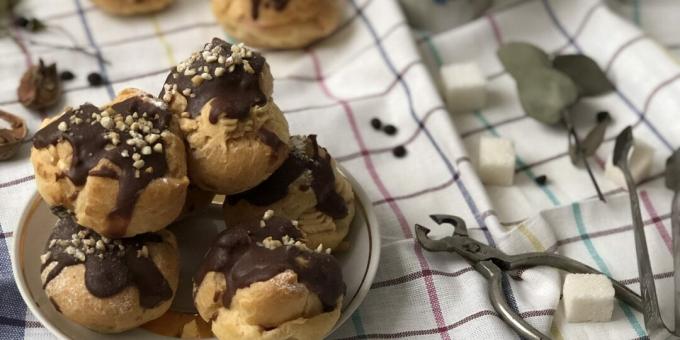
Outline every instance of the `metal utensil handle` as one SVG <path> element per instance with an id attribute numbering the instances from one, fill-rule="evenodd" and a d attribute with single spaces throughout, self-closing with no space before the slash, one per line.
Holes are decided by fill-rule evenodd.
<path id="1" fill-rule="evenodd" d="M 535 253 L 529 253 L 511 256 L 511 269 L 515 269 L 523 267 L 543 266 L 547 266 L 559 269 L 569 273 L 588 274 L 605 274 L 592 267 L 580 262 L 564 256 L 548 253 L 539 252 Z M 630 289 L 612 278 L 610 278 L 617 298 L 639 311 L 642 311 L 642 300 L 640 296 Z"/>
<path id="2" fill-rule="evenodd" d="M 640 206 L 636 186 L 628 165 L 628 160 L 618 165 L 624 175 L 629 192 L 631 211 L 634 229 L 634 235 L 639 274 L 640 278 L 640 288 L 642 299 L 642 312 L 644 316 L 646 330 L 651 333 L 654 330 L 665 328 L 661 317 L 653 274 L 644 229 L 644 224 L 642 220 Z"/>
<path id="3" fill-rule="evenodd" d="M 491 261 L 488 260 L 479 262 L 474 265 L 476 270 L 488 279 L 489 283 L 489 294 L 491 303 L 496 311 L 502 319 L 522 337 L 531 340 L 550 340 L 550 337 L 542 333 L 525 321 L 521 316 L 514 312 L 508 304 L 503 293 L 501 280 L 502 274 L 501 269 Z"/>
<path id="4" fill-rule="evenodd" d="M 673 247 L 674 280 L 674 292 L 675 330 L 676 334 L 680 328 L 680 192 L 676 191 L 673 197 L 671 212 L 672 233 Z"/>

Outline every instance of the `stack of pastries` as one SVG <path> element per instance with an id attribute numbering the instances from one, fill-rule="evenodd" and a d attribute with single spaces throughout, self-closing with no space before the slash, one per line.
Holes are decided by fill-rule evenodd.
<path id="1" fill-rule="evenodd" d="M 234 45 L 216 38 L 171 69 L 158 98 L 137 89 L 123 89 L 112 102 L 99 107 L 88 103 L 68 109 L 53 119 L 46 120 L 34 138 L 31 156 L 39 192 L 58 218 L 41 257 L 43 287 L 54 307 L 68 319 L 98 332 L 115 333 L 135 328 L 166 313 L 172 303 L 179 281 L 178 241 L 165 227 L 211 203 L 214 194 L 226 195 L 223 206 L 226 228 L 206 251 L 205 260 L 194 276 L 194 300 L 200 317 L 211 324 L 212 332 L 221 339 L 320 339 L 329 332 L 339 318 L 345 288 L 340 267 L 332 252 L 347 246 L 344 241 L 355 212 L 354 192 L 327 151 L 317 143 L 316 136 L 290 136 L 286 119 L 272 99 L 273 80 L 265 57 L 240 44 Z"/>

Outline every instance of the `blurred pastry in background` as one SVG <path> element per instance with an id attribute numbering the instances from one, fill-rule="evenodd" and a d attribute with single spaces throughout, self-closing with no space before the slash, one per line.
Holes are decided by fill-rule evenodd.
<path id="1" fill-rule="evenodd" d="M 72 321 L 95 331 L 106 333 L 119 333 L 136 327 L 146 322 L 159 317 L 169 309 L 178 285 L 179 275 L 179 254 L 175 237 L 171 232 L 164 230 L 157 233 L 140 234 L 132 238 L 116 240 L 109 239 L 77 224 L 72 216 L 62 214 L 46 244 L 45 251 L 41 258 L 41 279 L 46 293 L 56 310 Z"/>
<path id="2" fill-rule="evenodd" d="M 257 187 L 239 194 L 228 196 L 224 203 L 225 222 L 229 226 L 257 219 L 268 210 L 273 210 L 277 214 L 296 221 L 303 233 L 307 245 L 314 249 L 320 245 L 336 250 L 347 235 L 355 212 L 355 197 L 350 183 L 338 170 L 335 162 L 325 148 L 318 145 L 315 135 L 305 136 L 292 136 L 290 145 L 291 151 L 289 156 L 280 168 L 271 176 Z"/>
<path id="3" fill-rule="evenodd" d="M 229 34 L 238 40 L 255 47 L 280 49 L 297 48 L 305 47 L 313 42 L 329 35 L 339 26 L 344 12 L 342 6 L 344 2 L 339 0 L 212 0 L 213 11 L 218 20 Z"/>
<path id="4" fill-rule="evenodd" d="M 333 327 L 339 319 L 345 287 L 340 266 L 337 260 L 329 253 L 331 249 L 310 249 L 301 242 L 302 234 L 290 220 L 269 213 L 260 218 L 245 224 L 230 226 L 222 232 L 207 253 L 204 261 L 194 278 L 195 305 L 203 320 L 212 320 L 212 332 L 221 339 L 322 339 Z"/>
<path id="5" fill-rule="evenodd" d="M 183 208 L 188 184 L 184 143 L 178 135 L 178 130 L 166 103 L 137 89 L 126 89 L 119 93 L 112 103 L 101 108 L 88 103 L 76 108 L 68 108 L 59 116 L 45 121 L 42 128 L 34 135 L 31 159 L 35 172 L 38 191 L 47 204 L 53 207 L 63 207 L 73 212 L 78 223 L 110 238 L 127 237 L 163 229 L 178 217 Z"/>
<path id="6" fill-rule="evenodd" d="M 160 11 L 166 8 L 172 4 L 175 0 L 90 0 L 96 5 L 103 10 L 111 14 L 127 16 L 133 15 L 146 14 Z"/>
<path id="7" fill-rule="evenodd" d="M 235 46 L 215 37 L 211 42 L 172 69 L 159 96 L 168 103 L 172 112 L 178 117 L 181 131 L 188 145 L 188 161 L 189 175 L 193 184 L 205 190 L 221 194 L 233 194 L 247 190 L 255 186 L 272 174 L 287 157 L 289 133 L 287 121 L 272 99 L 273 79 L 264 57 L 240 44 Z"/>

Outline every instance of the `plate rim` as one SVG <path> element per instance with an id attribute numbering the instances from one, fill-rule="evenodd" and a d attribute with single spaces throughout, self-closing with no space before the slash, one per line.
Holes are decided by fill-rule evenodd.
<path id="1" fill-rule="evenodd" d="M 331 335 L 347 322 L 347 321 L 363 302 L 373 282 L 379 266 L 381 251 L 381 244 L 380 227 L 371 202 L 359 183 L 341 164 L 336 165 L 342 174 L 349 180 L 359 204 L 358 208 L 362 209 L 366 222 L 369 239 L 369 253 L 368 264 L 358 290 L 347 307 L 342 311 L 339 320 L 327 336 Z M 70 338 L 49 321 L 43 314 L 41 309 L 34 300 L 20 266 L 24 240 L 23 231 L 28 219 L 35 213 L 39 203 L 43 200 L 36 188 L 28 203 L 23 209 L 15 232 L 16 236 L 13 241 L 13 249 L 10 255 L 12 266 L 12 271 L 16 285 L 24 302 L 38 321 L 55 336 L 62 339 Z M 167 337 L 158 335 L 159 339 Z"/>

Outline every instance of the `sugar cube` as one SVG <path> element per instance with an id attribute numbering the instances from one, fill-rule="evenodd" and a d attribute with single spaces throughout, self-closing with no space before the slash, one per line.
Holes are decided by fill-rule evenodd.
<path id="1" fill-rule="evenodd" d="M 453 63 L 444 65 L 440 69 L 440 73 L 442 90 L 448 110 L 452 112 L 459 112 L 470 111 L 483 108 L 486 102 L 486 79 L 479 67 L 475 62 L 468 62 L 464 63 Z"/>
<path id="2" fill-rule="evenodd" d="M 502 138 L 482 136 L 479 142 L 477 160 L 478 173 L 482 182 L 488 185 L 511 186 L 513 183 L 515 168 L 515 152 L 513 144 L 511 140 Z"/>
<path id="3" fill-rule="evenodd" d="M 615 292 L 610 279 L 606 276 L 601 274 L 567 274 L 564 282 L 563 291 L 563 299 L 567 321 L 575 323 L 580 322 L 604 322 L 610 320 L 613 312 Z"/>
<path id="4" fill-rule="evenodd" d="M 635 139 L 633 148 L 629 157 L 629 166 L 633 180 L 637 183 L 649 174 L 654 154 L 654 149 L 649 145 L 639 139 Z M 623 188 L 627 188 L 625 178 L 620 169 L 613 164 L 613 152 L 608 159 L 605 168 L 605 176 L 618 185 Z"/>

